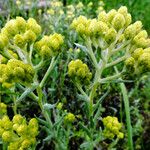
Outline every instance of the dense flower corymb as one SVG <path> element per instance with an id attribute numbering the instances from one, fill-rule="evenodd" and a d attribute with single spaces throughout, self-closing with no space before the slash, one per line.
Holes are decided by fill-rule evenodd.
<path id="1" fill-rule="evenodd" d="M 35 19 L 31 18 L 30 17 L 27 21 L 25 20 L 21 17 L 16 17 L 16 19 L 12 19 L 6 23 L 6 25 L 1 29 L 0 38 L 0 48 L 3 49 L 3 48 L 8 46 L 8 42 L 11 42 L 9 43 L 13 44 L 12 41 L 19 47 L 21 48 L 25 46 L 27 45 L 25 44 L 30 44 L 34 42 L 37 38 L 41 32 L 41 28 L 40 25 L 38 25 Z"/>
<path id="2" fill-rule="evenodd" d="M 1 71 L 0 76 L 1 74 L 0 79 L 0 83 L 2 83 L 4 87 L 7 83 L 8 86 L 9 82 L 11 84 L 16 82 L 24 84 L 28 84 L 33 82 L 34 72 L 35 74 L 34 70 L 31 65 L 23 63 L 22 61 L 14 59 L 10 59 L 7 64 L 0 64 Z"/>
<path id="3" fill-rule="evenodd" d="M 87 18 L 83 16 L 79 16 L 78 18 L 74 19 L 71 25 L 71 28 L 75 30 L 85 41 L 87 47 L 88 47 L 90 42 L 97 50 L 97 47 L 99 51 L 104 50 L 108 51 L 109 49 L 108 62 L 114 60 L 109 58 L 109 57 L 113 55 L 122 50 L 123 52 L 117 56 L 119 56 L 119 57 L 123 55 L 125 56 L 118 61 L 118 59 L 115 64 L 119 63 L 119 62 L 127 60 L 125 64 L 127 65 L 127 70 L 129 67 L 129 65 L 132 70 L 135 68 L 140 68 L 140 72 L 135 69 L 135 73 L 138 73 L 150 71 L 149 63 L 150 61 L 149 52 L 145 52 L 145 48 L 146 49 L 150 47 L 150 40 L 146 31 L 142 29 L 142 25 L 141 21 L 137 21 L 134 23 L 132 23 L 132 19 L 130 14 L 129 14 L 127 9 L 124 5 L 117 10 L 113 9 L 111 10 L 107 13 L 103 11 L 99 13 L 98 18 L 91 19 L 87 19 Z M 143 49 L 143 53 L 142 50 L 136 50 L 138 49 Z M 104 52 L 101 52 L 102 57 Z M 144 66 L 146 66 L 146 69 L 144 69 Z M 132 66 L 131 68 L 131 64 L 132 62 Z"/>
<path id="4" fill-rule="evenodd" d="M 77 60 L 73 60 L 69 63 L 68 68 L 68 75 L 71 77 L 80 81 L 89 82 L 92 77 L 92 74 L 89 69 L 87 65 L 80 60 L 78 58 Z"/>
<path id="5" fill-rule="evenodd" d="M 103 132 L 105 137 L 108 138 L 112 139 L 113 138 L 114 138 L 116 134 L 118 138 L 123 138 L 124 136 L 125 135 L 121 132 L 120 131 L 121 127 L 122 129 L 122 125 L 123 124 L 119 123 L 118 118 L 109 116 L 106 117 L 102 119 L 104 120 L 102 120 L 105 128 Z"/>
<path id="6" fill-rule="evenodd" d="M 38 134 L 38 123 L 36 119 L 34 118 L 33 118 L 27 123 L 26 119 L 22 116 L 18 114 L 13 117 L 12 122 L 7 115 L 4 115 L 0 120 L 0 137 L 2 138 L 3 142 L 7 142 L 8 146 L 8 150 L 16 150 L 21 149 L 26 150 L 30 148 L 34 145 L 36 144 L 36 137 Z"/>
<path id="7" fill-rule="evenodd" d="M 36 49 L 42 57 L 47 58 L 52 57 L 54 55 L 58 54 L 59 51 L 60 53 L 61 48 L 60 50 L 62 43 L 63 45 L 64 39 L 63 41 L 63 36 L 60 34 L 55 33 L 53 34 L 48 36 L 44 36 L 42 39 L 35 43 L 35 47 Z"/>

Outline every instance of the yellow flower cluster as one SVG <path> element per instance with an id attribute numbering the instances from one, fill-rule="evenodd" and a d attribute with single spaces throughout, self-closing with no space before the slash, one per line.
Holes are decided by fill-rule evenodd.
<path id="1" fill-rule="evenodd" d="M 106 138 L 112 139 L 116 136 L 115 135 L 119 138 L 121 139 L 125 136 L 124 135 L 123 133 L 119 131 L 122 127 L 122 125 L 123 124 L 119 123 L 118 118 L 109 116 L 106 117 L 102 119 L 104 120 L 102 120 L 105 128 L 103 132 L 103 133 Z"/>
<path id="2" fill-rule="evenodd" d="M 82 82 L 88 83 L 92 77 L 92 74 L 89 69 L 87 65 L 80 60 L 78 58 L 77 60 L 73 60 L 69 63 L 68 68 L 68 74 L 69 76 Z"/>
<path id="3" fill-rule="evenodd" d="M 124 5 L 117 10 L 113 9 L 111 10 L 107 13 L 104 11 L 103 11 L 98 15 L 98 19 L 87 19 L 87 18 L 83 16 L 79 16 L 78 18 L 74 19 L 71 25 L 71 28 L 75 29 L 80 35 L 86 38 L 87 36 L 93 38 L 93 37 L 97 39 L 101 38 L 109 44 L 115 40 L 118 33 L 123 35 L 125 41 L 126 40 L 133 40 L 133 44 L 136 44 L 137 46 L 148 47 L 146 46 L 150 45 L 150 39 L 147 39 L 147 34 L 145 30 L 141 32 L 142 24 L 140 21 L 134 22 L 136 23 L 131 24 L 132 19 L 130 14 L 129 14 L 127 9 Z"/>
<path id="4" fill-rule="evenodd" d="M 103 0 L 100 0 L 98 3 L 98 8 L 96 12 L 98 13 L 96 14 L 98 14 L 104 10 L 104 8 L 105 4 Z"/>
<path id="5" fill-rule="evenodd" d="M 10 59 L 7 64 L 0 64 L 0 71 L 1 69 L 0 76 L 0 82 L 4 87 L 8 87 L 12 85 L 12 84 L 16 82 L 21 83 L 26 85 L 32 82 L 33 81 L 34 73 L 35 73 L 34 70 L 31 65 L 23 63 L 22 61 L 14 59 Z"/>
<path id="6" fill-rule="evenodd" d="M 0 119 L 1 117 L 2 116 L 4 115 L 7 114 L 7 105 L 1 102 L 0 103 Z"/>
<path id="7" fill-rule="evenodd" d="M 88 36 L 104 36 L 108 31 L 110 28 L 112 31 L 112 27 L 116 32 L 119 30 L 123 28 L 126 28 L 131 22 L 131 16 L 132 15 L 128 14 L 127 9 L 126 7 L 121 7 L 118 11 L 114 10 L 114 9 L 107 13 L 103 11 L 98 15 L 98 19 L 87 19 L 86 17 L 82 16 L 76 19 L 74 19 L 71 25 L 71 27 L 77 31 L 78 33 L 87 35 Z"/>
<path id="8" fill-rule="evenodd" d="M 52 7 L 62 7 L 63 5 L 64 4 L 60 1 L 54 0 L 52 0 L 50 4 L 51 4 Z"/>
<path id="9" fill-rule="evenodd" d="M 75 120 L 75 115 L 71 113 L 68 113 L 65 117 L 64 119 L 65 123 L 73 123 Z"/>
<path id="10" fill-rule="evenodd" d="M 3 50 L 9 43 L 14 44 L 21 48 L 25 46 L 26 46 L 27 43 L 30 44 L 34 42 L 37 38 L 41 32 L 41 26 L 37 24 L 36 20 L 32 18 L 29 18 L 27 21 L 25 20 L 21 17 L 16 17 L 16 19 L 12 19 L 6 23 L 4 27 L 1 29 L 0 38 L 0 50 Z"/>
<path id="11" fill-rule="evenodd" d="M 57 54 L 60 50 L 61 46 L 63 43 L 64 42 L 63 37 L 61 34 L 54 33 L 53 35 L 48 36 L 44 36 L 41 40 L 36 42 L 35 45 L 35 47 L 39 53 L 42 57 L 46 57 L 48 58 L 52 56 Z"/>
<path id="12" fill-rule="evenodd" d="M 2 138 L 3 142 L 7 142 L 8 144 L 8 150 L 26 150 L 30 148 L 34 145 L 36 144 L 36 137 L 38 134 L 38 123 L 36 119 L 34 118 L 33 118 L 27 123 L 26 119 L 22 116 L 18 114 L 13 117 L 12 122 L 7 115 L 4 115 L 0 121 L 0 137 Z"/>
<path id="13" fill-rule="evenodd" d="M 57 0 L 52 0 L 50 3 L 51 7 L 49 9 L 48 8 L 46 12 L 49 16 L 50 15 L 51 18 L 53 16 L 56 17 L 60 16 L 64 14 L 63 7 L 63 3 Z"/>
<path id="14" fill-rule="evenodd" d="M 135 73 L 140 73 L 138 72 L 142 73 L 150 71 L 150 47 L 148 48 L 144 48 L 146 49 L 141 48 L 137 48 L 132 54 L 131 57 L 130 57 L 125 61 L 126 67 L 130 70 L 135 71 Z"/>
<path id="15" fill-rule="evenodd" d="M 125 63 L 126 64 L 128 69 L 131 70 L 135 70 L 135 68 L 140 68 L 140 72 L 145 72 L 150 71 L 150 54 L 148 50 L 150 46 L 150 40 L 146 31 L 142 29 L 142 25 L 141 21 L 135 21 L 137 22 L 131 24 L 132 20 L 131 16 L 128 12 L 127 8 L 124 5 L 117 10 L 113 9 L 111 10 L 107 13 L 103 10 L 100 14 L 99 12 L 98 18 L 92 19 L 87 19 L 87 18 L 83 16 L 79 16 L 78 18 L 74 19 L 71 25 L 71 29 L 72 27 L 83 38 L 87 41 L 91 42 L 92 43 L 94 47 L 98 48 L 98 46 L 101 50 L 109 48 L 110 48 L 111 45 L 112 52 L 111 52 L 113 55 L 113 49 L 118 49 L 121 45 L 123 51 L 127 58 L 127 59 Z M 136 69 L 137 74 L 139 71 Z"/>

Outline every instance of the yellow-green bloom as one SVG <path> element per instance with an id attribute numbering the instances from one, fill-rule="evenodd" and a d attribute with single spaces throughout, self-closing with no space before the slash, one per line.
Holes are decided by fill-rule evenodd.
<path id="1" fill-rule="evenodd" d="M 38 123 L 36 119 L 34 118 L 33 118 L 27 123 L 26 119 L 22 116 L 18 114 L 14 116 L 12 121 L 10 120 L 8 116 L 4 115 L 2 119 L 0 119 L 0 139 L 1 137 L 4 142 L 7 142 L 8 147 L 8 150 L 16 150 L 20 149 L 24 150 L 29 148 L 36 143 L 36 137 L 38 134 Z"/>
<path id="2" fill-rule="evenodd" d="M 105 137 L 111 139 L 115 137 L 116 134 L 118 138 L 123 138 L 124 136 L 125 135 L 121 132 L 120 131 L 122 127 L 122 125 L 123 124 L 119 123 L 118 118 L 109 116 L 106 117 L 102 119 L 104 120 L 102 120 L 104 125 L 104 129 L 103 133 Z"/>
<path id="3" fill-rule="evenodd" d="M 7 114 L 7 105 L 1 102 L 0 105 L 0 117 L 3 115 Z"/>
<path id="4" fill-rule="evenodd" d="M 80 60 L 78 58 L 77 60 L 73 60 L 69 63 L 68 68 L 68 74 L 69 76 L 82 82 L 82 81 L 86 83 L 89 82 L 92 77 L 92 74 L 89 69 L 87 65 Z"/>
<path id="5" fill-rule="evenodd" d="M 64 119 L 65 123 L 73 123 L 75 120 L 75 115 L 71 113 L 68 113 L 65 117 Z"/>

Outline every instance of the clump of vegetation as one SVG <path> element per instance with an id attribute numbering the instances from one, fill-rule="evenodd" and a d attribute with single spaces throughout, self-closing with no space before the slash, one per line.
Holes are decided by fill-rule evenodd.
<path id="1" fill-rule="evenodd" d="M 52 1 L 45 6 L 46 2 L 39 6 L 38 1 L 32 2 L 22 2 L 17 0 L 15 6 L 11 1 L 10 16 L 7 20 L 4 16 L 0 32 L 0 149 L 17 150 L 52 149 L 60 150 L 75 149 L 85 149 L 89 150 L 100 149 L 147 149 L 150 142 L 148 138 L 150 112 L 149 111 L 149 87 L 150 55 L 150 40 L 147 31 L 145 30 L 141 21 L 134 21 L 136 17 L 130 14 L 126 6 L 122 6 L 117 9 L 105 10 L 105 8 L 111 7 L 102 1 L 96 2 L 92 1 L 81 2 L 76 0 L 72 5 L 70 1 Z"/>

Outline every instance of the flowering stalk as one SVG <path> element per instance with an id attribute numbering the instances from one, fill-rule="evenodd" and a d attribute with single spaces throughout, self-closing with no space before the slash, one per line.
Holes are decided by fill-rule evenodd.
<path id="1" fill-rule="evenodd" d="M 43 122 L 49 138 L 49 136 L 51 133 L 53 126 L 51 119 L 51 112 L 45 108 L 45 105 L 51 106 L 51 104 L 47 104 L 44 99 L 43 88 L 58 59 L 58 55 L 61 51 L 61 47 L 63 43 L 63 35 L 55 33 L 48 36 L 49 35 L 42 36 L 41 40 L 38 40 L 41 33 L 41 28 L 33 18 L 29 18 L 27 21 L 20 17 L 16 17 L 16 19 L 12 19 L 6 23 L 6 24 L 2 29 L 0 33 L 0 54 L 2 54 L 2 60 L 0 66 L 0 83 L 3 88 L 9 88 L 15 92 L 16 89 L 19 89 L 19 92 L 22 91 L 24 92 L 20 94 L 20 98 L 13 95 L 14 107 L 14 113 L 17 114 L 17 107 L 21 101 L 25 99 L 27 96 L 34 100 L 40 107 L 43 115 L 46 121 L 39 119 L 42 124 Z M 42 80 L 39 82 L 38 76 L 40 67 L 44 65 L 50 60 L 52 60 Z M 30 147 L 34 147 L 36 146 L 27 141 L 23 142 L 23 146 L 18 145 L 13 149 L 17 150 L 22 146 L 20 149 L 27 149 Z M 9 137 L 7 132 L 3 135 L 1 127 L 1 122 L 0 125 L 0 137 L 2 133 L 2 139 Z M 9 144 L 6 145 L 7 148 L 12 147 L 14 143 L 11 143 L 11 139 Z M 36 54 L 38 58 L 38 62 L 33 58 L 34 54 Z M 1 114 L 1 107 L 4 105 L 0 105 L 0 116 Z M 3 145 L 5 145 L 5 140 L 3 140 Z M 34 130 L 33 132 L 30 133 L 34 134 Z M 17 134 L 21 135 L 20 132 Z M 27 128 L 25 123 L 25 128 Z M 36 90 L 37 96 L 35 93 Z M 26 145 L 29 147 L 25 147 Z M 17 132 L 15 128 L 16 133 Z"/>
<path id="2" fill-rule="evenodd" d="M 93 115 L 94 99 L 96 99 L 96 95 L 98 87 L 102 84 L 110 82 L 122 77 L 122 74 L 128 72 L 128 70 L 137 74 L 145 72 L 150 70 L 150 65 L 149 61 L 150 51 L 149 49 L 150 45 L 150 39 L 149 39 L 146 31 L 142 29 L 142 24 L 139 20 L 131 25 L 132 20 L 131 16 L 128 12 L 126 7 L 122 6 L 117 10 L 112 10 L 107 13 L 103 11 L 99 13 L 98 18 L 88 19 L 83 16 L 79 16 L 78 18 L 74 19 L 70 27 L 75 30 L 82 38 L 85 42 L 85 46 L 79 44 L 75 44 L 85 51 L 87 53 L 94 67 L 93 76 L 93 81 L 89 80 L 90 88 L 85 93 L 79 84 L 75 84 L 81 93 L 88 104 L 89 113 L 87 114 L 90 124 L 90 133 L 91 142 L 93 142 L 93 120 L 94 116 Z M 82 68 L 84 68 L 80 63 L 76 64 L 81 60 L 74 60 L 69 63 L 68 68 L 68 72 L 69 76 L 73 78 L 75 82 L 79 82 L 85 85 L 85 88 L 87 88 L 83 81 L 87 79 L 89 74 L 87 70 Z M 125 88 L 122 82 L 121 87 L 123 93 L 124 99 L 126 112 L 129 141 L 129 148 L 133 150 L 132 137 L 132 133 L 130 125 L 130 118 L 128 101 Z M 123 65 L 120 73 L 118 72 L 112 75 L 112 74 L 105 77 L 104 76 L 103 72 L 108 68 L 114 67 L 120 63 L 123 63 L 125 60 L 125 65 Z M 147 70 L 142 66 L 146 65 Z M 85 68 L 87 68 L 86 64 L 84 64 Z M 141 69 L 136 69 L 139 67 Z M 99 112 L 99 108 L 97 111 Z"/>

